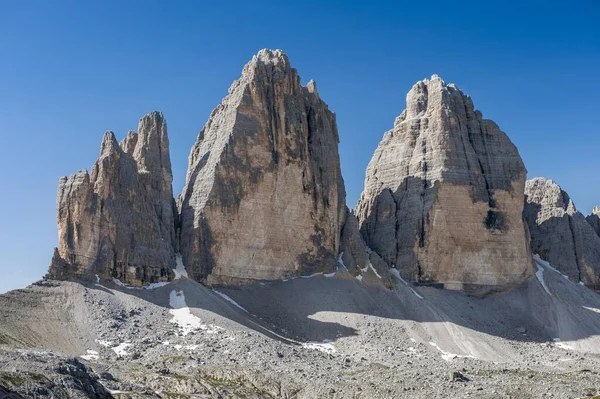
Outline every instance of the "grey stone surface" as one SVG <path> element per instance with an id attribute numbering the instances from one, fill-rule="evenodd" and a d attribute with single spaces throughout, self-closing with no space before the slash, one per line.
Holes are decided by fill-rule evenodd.
<path id="1" fill-rule="evenodd" d="M 535 178 L 528 181 L 525 188 L 526 202 L 524 214 L 528 223 L 531 236 L 531 243 L 532 251 L 548 262 L 554 267 L 574 281 L 579 281 L 596 290 L 600 290 L 600 238 L 581 213 L 577 211 L 575 205 L 567 193 L 554 181 L 544 178 Z"/>
<path id="2" fill-rule="evenodd" d="M 334 270 L 339 247 L 340 232 L 345 218 L 345 191 L 340 169 L 338 150 L 338 136 L 335 115 L 319 97 L 314 81 L 302 86 L 296 70 L 292 68 L 286 54 L 279 50 L 262 50 L 244 67 L 241 77 L 229 88 L 229 93 L 213 111 L 191 150 L 185 188 L 178 200 L 181 222 L 180 246 L 184 265 L 194 279 L 212 284 L 236 284 L 251 279 L 274 279 Z"/>
<path id="3" fill-rule="evenodd" d="M 600 206 L 598 206 L 593 208 L 592 214 L 586 217 L 586 219 L 588 222 L 592 227 L 596 233 L 600 236 Z"/>
<path id="4" fill-rule="evenodd" d="M 172 191 L 172 176 L 166 123 L 161 112 L 153 112 L 140 119 L 137 133 L 131 131 L 119 146 L 113 132 L 107 132 L 103 138 L 99 157 L 89 173 L 85 170 L 60 179 L 57 196 L 57 218 L 59 234 L 59 242 L 49 270 L 49 277 L 63 279 L 76 277 L 93 278 L 96 274 L 102 277 L 115 277 L 132 286 L 167 280 L 172 276 L 171 267 L 175 266 L 175 238 L 176 211 Z"/>
<path id="5" fill-rule="evenodd" d="M 519 283 L 530 275 L 533 267 L 522 217 L 524 187 L 526 170 L 515 146 L 494 122 L 482 118 L 482 114 L 474 108 L 472 100 L 455 86 L 435 75 L 414 85 L 406 97 L 407 107 L 395 121 L 393 129 L 386 133 L 375 152 L 366 172 L 365 187 L 357 207 L 360 228 L 366 243 L 390 265 L 395 265 L 405 279 L 425 284 L 439 284 L 452 289 L 488 290 Z"/>

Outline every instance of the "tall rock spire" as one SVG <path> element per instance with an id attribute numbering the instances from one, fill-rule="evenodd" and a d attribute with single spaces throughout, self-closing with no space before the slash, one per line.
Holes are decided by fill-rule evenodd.
<path id="1" fill-rule="evenodd" d="M 335 115 L 319 97 L 314 82 L 306 87 L 302 86 L 296 70 L 291 67 L 287 55 L 279 50 L 261 50 L 243 69 L 241 77 L 231 85 L 228 94 L 211 114 L 191 151 L 185 187 L 179 199 L 181 226 L 180 248 L 188 273 L 196 279 L 218 284 L 223 283 L 234 284 L 244 279 L 271 279 L 331 270 L 335 267 L 341 229 L 345 215 L 345 192 L 339 164 L 338 137 Z"/>
<path id="2" fill-rule="evenodd" d="M 526 171 L 517 149 L 495 123 L 485 119 L 474 108 L 472 100 L 455 86 L 435 75 L 414 85 L 406 97 L 406 108 L 396 120 L 393 129 L 386 133 L 375 152 L 367 170 L 364 189 L 357 208 L 361 231 L 367 244 L 391 265 L 397 267 L 403 277 L 424 284 L 440 284 L 450 289 L 488 290 L 520 282 L 532 273 L 531 254 L 522 217 Z"/>
<path id="3" fill-rule="evenodd" d="M 93 166 L 90 174 L 85 170 L 60 179 L 57 198 L 57 218 L 59 233 L 59 243 L 50 266 L 49 277 L 61 279 L 92 277 L 96 274 L 102 277 L 116 277 L 129 284 L 138 285 L 169 279 L 172 274 L 170 270 L 175 264 L 175 251 L 176 244 L 175 229 L 176 212 L 172 191 L 172 177 L 166 124 L 161 112 L 153 112 L 140 119 L 138 133 L 130 132 L 120 146 L 112 132 L 108 132 L 104 135 L 98 160 Z"/>

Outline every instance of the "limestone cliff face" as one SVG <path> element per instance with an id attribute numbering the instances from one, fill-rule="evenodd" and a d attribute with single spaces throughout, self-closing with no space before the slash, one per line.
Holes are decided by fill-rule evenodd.
<path id="1" fill-rule="evenodd" d="M 600 290 L 600 238 L 586 220 L 584 216 L 578 211 L 567 193 L 562 190 L 558 184 L 551 180 L 543 178 L 535 178 L 528 181 L 525 187 L 526 203 L 524 214 L 528 223 L 531 234 L 531 250 L 574 281 L 580 281 L 591 288 Z"/>
<path id="2" fill-rule="evenodd" d="M 371 250 L 365 243 L 360 233 L 359 228 L 358 220 L 355 215 L 348 210 L 341 234 L 340 253 L 338 263 L 338 267 L 342 267 L 346 269 L 350 275 L 358 278 L 362 281 L 373 283 L 379 283 L 388 288 L 393 288 L 393 282 L 389 267 L 385 261 L 376 253 Z"/>
<path id="3" fill-rule="evenodd" d="M 103 137 L 99 158 L 93 166 L 90 174 L 85 170 L 60 179 L 57 196 L 57 218 L 59 234 L 59 245 L 55 251 L 48 277 L 62 279 L 77 277 L 116 277 L 129 284 L 138 285 L 170 279 L 172 274 L 170 270 L 175 264 L 175 236 L 176 214 L 172 191 L 172 176 L 166 123 L 161 113 L 153 112 L 140 119 L 138 133 L 130 132 L 120 146 L 112 132 L 107 132 Z"/>
<path id="4" fill-rule="evenodd" d="M 528 277 L 533 269 L 528 239 L 522 217 L 526 170 L 515 146 L 494 122 L 482 118 L 481 112 L 475 110 L 472 100 L 455 86 L 434 75 L 430 80 L 423 80 L 413 86 L 406 98 L 407 107 L 395 121 L 393 129 L 386 133 L 375 152 L 367 170 L 364 189 L 356 209 L 361 231 L 367 244 L 389 264 L 397 267 L 402 277 L 424 284 L 440 284 L 449 289 L 488 290 L 517 283 Z"/>
<path id="5" fill-rule="evenodd" d="M 596 233 L 600 236 L 600 206 L 598 206 L 593 208 L 593 213 L 585 218 L 592 227 Z"/>
<path id="6" fill-rule="evenodd" d="M 345 217 L 345 192 L 340 170 L 338 151 L 338 135 L 335 116 L 320 98 L 313 81 L 303 88 L 296 70 L 291 67 L 287 56 L 281 51 L 262 50 L 244 67 L 241 77 L 229 88 L 229 93 L 212 113 L 191 151 L 185 187 L 179 199 L 181 226 L 180 248 L 188 273 L 198 280 L 222 284 L 235 284 L 244 279 L 272 279 L 334 270 L 339 247 L 340 231 Z"/>

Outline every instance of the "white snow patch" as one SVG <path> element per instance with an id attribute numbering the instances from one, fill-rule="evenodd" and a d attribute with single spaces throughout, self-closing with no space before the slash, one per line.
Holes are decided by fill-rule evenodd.
<path id="1" fill-rule="evenodd" d="M 312 278 L 318 276 L 323 275 L 323 273 L 322 272 L 318 272 L 313 274 L 305 276 L 300 276 L 301 278 L 306 279 Z"/>
<path id="2" fill-rule="evenodd" d="M 179 351 L 180 350 L 183 348 L 183 345 L 178 344 L 174 346 L 175 349 Z"/>
<path id="3" fill-rule="evenodd" d="M 191 313 L 190 310 L 185 301 L 185 297 L 183 291 L 172 290 L 170 294 L 170 305 L 173 309 L 168 310 L 173 316 L 170 322 L 178 325 L 181 335 L 185 336 L 193 331 L 202 330 L 210 334 L 215 333 L 219 330 L 223 330 L 224 329 L 213 324 L 207 325 L 202 323 L 201 319 Z"/>
<path id="4" fill-rule="evenodd" d="M 374 273 L 377 277 L 377 278 L 381 279 L 382 278 L 381 276 L 372 265 L 372 264 L 369 260 L 368 262 L 368 266 Z"/>
<path id="5" fill-rule="evenodd" d="M 113 342 L 112 341 L 100 340 L 96 339 L 95 342 L 96 342 L 100 345 L 106 347 L 111 347 L 113 346 Z"/>
<path id="6" fill-rule="evenodd" d="M 416 297 L 422 300 L 424 299 L 424 297 L 411 287 L 409 285 L 401 276 L 399 272 L 396 268 L 390 268 L 390 273 L 396 278 L 400 280 L 403 284 L 407 286 Z"/>
<path id="7" fill-rule="evenodd" d="M 560 338 L 553 338 L 554 344 L 558 347 L 565 350 L 572 350 L 574 349 L 570 346 L 566 344 L 561 342 Z"/>
<path id="8" fill-rule="evenodd" d="M 96 283 L 100 283 L 100 278 L 98 274 L 95 275 L 96 279 Z"/>
<path id="9" fill-rule="evenodd" d="M 154 289 L 158 288 L 163 287 L 169 284 L 169 282 L 160 282 L 156 283 L 153 283 L 143 287 L 141 288 L 145 289 Z"/>
<path id="10" fill-rule="evenodd" d="M 337 264 L 342 266 L 347 272 L 348 270 L 343 261 L 343 252 L 344 254 L 343 250 L 339 255 L 337 260 Z"/>
<path id="11" fill-rule="evenodd" d="M 170 343 L 169 341 L 166 341 L 162 342 L 162 345 L 168 346 Z"/>
<path id="12" fill-rule="evenodd" d="M 185 267 L 183 263 L 182 257 L 180 253 L 176 253 L 176 267 L 173 271 L 175 275 L 175 279 L 178 279 L 183 277 L 188 278 L 188 274 Z"/>
<path id="13" fill-rule="evenodd" d="M 411 287 L 410 288 L 410 289 L 415 296 L 419 299 L 423 300 L 425 298 L 419 294 L 416 290 Z"/>
<path id="14" fill-rule="evenodd" d="M 541 258 L 538 254 L 534 254 L 533 257 L 538 266 L 543 266 L 560 275 L 564 278 L 568 280 L 570 279 L 567 275 L 563 274 L 558 270 L 553 267 L 552 267 L 550 263 L 542 259 Z"/>
<path id="15" fill-rule="evenodd" d="M 84 359 L 89 361 L 92 360 L 97 360 L 99 359 L 99 355 L 97 351 L 91 350 L 86 350 L 87 354 L 85 355 L 81 355 L 80 357 Z"/>
<path id="16" fill-rule="evenodd" d="M 580 280 L 578 284 L 582 286 L 585 286 L 585 284 L 581 281 Z"/>
<path id="17" fill-rule="evenodd" d="M 551 296 L 551 294 L 544 280 L 543 273 L 544 270 L 542 266 L 539 265 L 541 264 L 536 264 L 537 267 L 536 276 L 539 282 L 540 282 L 547 294 Z"/>
<path id="18" fill-rule="evenodd" d="M 600 314 L 600 309 L 595 308 L 586 306 L 581 306 L 584 308 L 593 312 L 598 313 Z"/>
<path id="19" fill-rule="evenodd" d="M 437 344 L 433 342 L 429 342 L 430 345 L 434 347 L 443 354 L 441 356 L 444 361 L 450 361 L 457 358 L 474 358 L 473 356 L 469 355 L 462 355 L 454 354 L 447 352 L 440 348 Z"/>
<path id="20" fill-rule="evenodd" d="M 306 349 L 316 350 L 324 353 L 331 354 L 335 353 L 337 351 L 336 350 L 334 346 L 331 342 L 326 340 L 321 343 L 317 342 L 312 342 L 302 343 L 302 347 Z"/>
<path id="21" fill-rule="evenodd" d="M 193 345 L 188 345 L 184 347 L 184 349 L 189 350 L 196 350 L 200 345 L 195 344 Z"/>
<path id="22" fill-rule="evenodd" d="M 356 278 L 356 279 L 360 281 L 362 281 L 363 277 L 362 275 L 358 275 L 354 277 Z"/>
<path id="23" fill-rule="evenodd" d="M 121 287 L 129 288 L 127 286 L 118 279 L 117 278 L 113 278 L 113 282 L 117 285 Z"/>
<path id="24" fill-rule="evenodd" d="M 243 311 L 247 313 L 248 313 L 248 311 L 231 298 L 227 295 L 217 290 L 213 289 L 213 291 L 224 299 L 228 302 L 232 304 Z"/>
<path id="25" fill-rule="evenodd" d="M 125 350 L 129 347 L 133 345 L 130 343 L 124 342 L 112 348 L 112 349 L 116 354 L 120 356 L 125 356 L 130 354 Z"/>
<path id="26" fill-rule="evenodd" d="M 325 274 L 324 273 L 324 277 L 329 278 L 331 278 L 335 276 L 336 274 L 334 271 L 333 273 Z"/>

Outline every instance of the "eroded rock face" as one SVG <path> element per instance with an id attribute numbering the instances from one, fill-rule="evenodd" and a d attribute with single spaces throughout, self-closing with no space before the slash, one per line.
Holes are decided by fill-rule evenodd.
<path id="1" fill-rule="evenodd" d="M 361 232 L 367 244 L 389 264 L 396 266 L 403 278 L 425 284 L 442 284 L 446 289 L 489 290 L 521 282 L 531 274 L 533 268 L 528 240 L 522 216 L 526 170 L 515 146 L 494 122 L 482 118 L 482 114 L 474 109 L 472 100 L 455 86 L 434 75 L 431 79 L 417 82 L 406 96 L 407 107 L 396 120 L 393 128 L 384 135 L 367 169 L 365 184 L 357 209 Z"/>
<path id="2" fill-rule="evenodd" d="M 596 233 L 600 236 L 600 206 L 598 206 L 593 208 L 593 213 L 585 218 L 592 227 Z"/>
<path id="3" fill-rule="evenodd" d="M 176 213 L 172 191 L 172 176 L 166 122 L 160 112 L 153 112 L 140 119 L 138 133 L 130 132 L 120 146 L 112 132 L 107 132 L 103 137 L 99 158 L 93 166 L 90 174 L 85 170 L 60 179 L 57 196 L 57 216 L 59 235 L 59 245 L 55 250 L 49 273 L 50 278 L 65 279 L 73 277 L 116 277 L 129 284 L 137 285 L 166 280 L 172 275 L 171 269 L 175 264 L 176 239 L 175 235 Z"/>
<path id="4" fill-rule="evenodd" d="M 178 202 L 181 218 L 181 253 L 189 274 L 198 280 L 219 284 L 235 284 L 245 279 L 272 279 L 334 270 L 339 247 L 340 231 L 345 217 L 345 192 L 340 170 L 338 151 L 338 135 L 335 116 L 319 97 L 314 81 L 303 87 L 296 70 L 291 67 L 287 56 L 281 51 L 262 50 L 244 67 L 241 77 L 229 88 L 229 93 L 212 113 L 190 153 L 186 184 Z"/>
<path id="5" fill-rule="evenodd" d="M 358 220 L 354 214 L 348 210 L 341 234 L 340 253 L 338 261 L 338 266 L 346 269 L 350 275 L 356 277 L 362 281 L 364 278 L 366 282 L 380 283 L 389 288 L 393 288 L 393 282 L 389 267 L 385 261 L 376 253 L 371 250 L 365 243 L 360 233 Z"/>
<path id="6" fill-rule="evenodd" d="M 580 281 L 591 288 L 600 290 L 600 238 L 583 216 L 577 209 L 567 193 L 563 191 L 559 185 L 551 180 L 543 178 L 535 178 L 528 181 L 525 188 L 526 202 L 524 214 L 528 223 L 531 234 L 531 243 L 532 251 L 574 281 Z"/>

